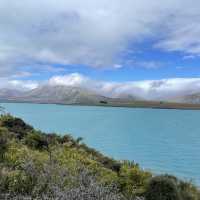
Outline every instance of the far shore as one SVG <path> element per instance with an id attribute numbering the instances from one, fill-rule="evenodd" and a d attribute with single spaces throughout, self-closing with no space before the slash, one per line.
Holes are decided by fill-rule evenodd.
<path id="1" fill-rule="evenodd" d="M 0 100 L 0 103 L 22 103 L 41 104 L 50 104 L 61 105 L 80 106 L 90 106 L 109 107 L 136 108 L 156 109 L 168 109 L 187 110 L 200 110 L 200 104 L 194 104 L 180 103 L 157 101 L 138 101 L 120 102 L 114 102 L 96 103 L 68 103 L 58 102 L 54 102 L 48 101 L 50 102 L 29 101 L 24 101 L 6 100 Z"/>

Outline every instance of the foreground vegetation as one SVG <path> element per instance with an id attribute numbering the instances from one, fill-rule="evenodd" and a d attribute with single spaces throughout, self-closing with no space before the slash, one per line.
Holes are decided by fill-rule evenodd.
<path id="1" fill-rule="evenodd" d="M 196 187 L 190 183 L 179 180 L 173 176 L 165 175 L 155 177 L 150 172 L 142 170 L 138 165 L 133 162 L 125 161 L 117 161 L 104 156 L 98 152 L 82 143 L 82 138 L 74 139 L 69 135 L 61 136 L 54 134 L 45 134 L 24 123 L 21 119 L 13 117 L 9 115 L 1 115 L 0 120 L 0 199 L 20 199 L 18 200 L 33 199 L 86 200 L 171 200 L 200 200 L 200 193 Z"/>

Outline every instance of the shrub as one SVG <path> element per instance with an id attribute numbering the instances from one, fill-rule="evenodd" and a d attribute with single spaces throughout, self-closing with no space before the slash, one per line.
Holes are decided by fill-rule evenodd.
<path id="1" fill-rule="evenodd" d="M 149 183 L 147 187 L 147 189 L 145 194 L 146 200 L 181 200 L 179 192 L 177 186 L 175 182 L 172 178 L 165 176 L 158 176 L 153 178 L 152 178 Z"/>
<path id="2" fill-rule="evenodd" d="M 109 102 L 105 101 L 100 101 L 101 104 L 107 104 Z"/>
<path id="3" fill-rule="evenodd" d="M 25 138 L 25 144 L 32 148 L 39 149 L 37 150 L 47 149 L 48 147 L 48 145 L 47 138 L 43 135 L 42 134 L 35 131 L 31 131 L 33 132 L 28 133 L 26 137 Z"/>
<path id="4" fill-rule="evenodd" d="M 25 199 L 28 197 L 31 199 L 51 199 L 90 200 L 125 200 L 123 196 L 119 193 L 117 188 L 113 185 L 109 185 L 107 186 L 98 182 L 95 176 L 85 167 L 80 165 L 78 169 L 77 168 L 77 173 L 73 173 L 65 167 L 56 162 L 45 162 L 40 170 L 38 167 L 33 161 L 28 159 L 23 164 L 20 168 L 23 171 L 16 171 L 10 172 L 6 175 L 6 179 L 4 181 L 4 190 L 1 190 L 2 193 L 9 192 L 9 199 Z M 6 199 L 5 197 L 0 199 Z"/>
<path id="5" fill-rule="evenodd" d="M 174 181 L 174 182 L 177 186 L 180 196 L 181 200 L 200 200 L 200 191 L 190 182 L 186 182 L 181 180 L 174 176 L 170 175 L 165 175 L 165 177 L 170 179 Z"/>
<path id="6" fill-rule="evenodd" d="M 33 130 L 33 128 L 25 123 L 24 121 L 18 118 L 15 118 L 9 115 L 8 115 L 1 116 L 1 120 L 0 118 L 1 123 L 0 125 L 3 127 L 7 128 L 9 132 L 10 132 L 14 133 L 16 137 L 20 139 L 24 138 L 24 136 L 26 136 L 29 131 Z"/>
<path id="7" fill-rule="evenodd" d="M 27 178 L 25 174 L 21 171 L 17 170 L 9 172 L 8 171 L 8 175 L 7 173 L 5 181 L 6 185 L 4 186 L 8 187 L 5 189 L 11 193 L 23 193 L 25 192 L 28 185 Z"/>
<path id="8" fill-rule="evenodd" d="M 180 181 L 179 186 L 178 184 L 181 195 L 181 199 L 184 200 L 200 200 L 200 191 L 198 191 L 198 190 L 193 184 L 188 182 Z"/>
<path id="9" fill-rule="evenodd" d="M 9 139 L 8 134 L 8 130 L 5 128 L 0 128 L 0 160 L 3 160 L 4 156 L 5 153 L 8 147 L 8 137 Z"/>
<path id="10" fill-rule="evenodd" d="M 62 142 L 62 137 L 60 137 L 60 136 L 53 133 L 51 134 L 45 134 L 48 144 L 54 145 L 59 144 L 63 143 Z"/>
<path id="11" fill-rule="evenodd" d="M 151 177 L 152 176 L 149 172 L 141 170 L 138 164 L 130 163 L 132 162 L 127 162 L 125 161 L 122 166 L 120 170 L 119 176 L 120 180 L 120 185 L 121 189 L 127 196 L 131 196 L 134 197 L 143 195 L 144 191 L 145 191 L 145 187 L 148 181 Z"/>

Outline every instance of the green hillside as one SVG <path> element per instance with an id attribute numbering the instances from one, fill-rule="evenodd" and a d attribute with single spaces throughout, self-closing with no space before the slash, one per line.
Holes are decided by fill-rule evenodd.
<path id="1" fill-rule="evenodd" d="M 196 187 L 190 183 L 179 180 L 173 176 L 165 175 L 155 177 L 150 172 L 142 170 L 136 163 L 127 161 L 117 161 L 105 156 L 84 144 L 81 138 L 74 139 L 69 135 L 61 136 L 54 134 L 46 134 L 36 130 L 18 118 L 15 118 L 9 115 L 2 115 L 0 118 L 0 199 L 31 199 L 88 200 L 131 200 L 135 199 L 140 200 L 200 200 L 200 193 Z"/>

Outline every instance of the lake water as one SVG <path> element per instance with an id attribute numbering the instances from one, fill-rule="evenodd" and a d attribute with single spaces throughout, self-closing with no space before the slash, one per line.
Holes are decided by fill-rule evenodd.
<path id="1" fill-rule="evenodd" d="M 5 107 L 8 112 L 23 119 L 38 129 L 48 132 L 56 132 L 60 134 L 69 133 L 76 137 L 83 137 L 85 143 L 107 155 L 119 159 L 124 159 L 133 160 L 138 163 L 145 169 L 149 169 L 157 173 L 163 172 L 170 173 L 189 180 L 192 178 L 193 182 L 200 185 L 200 111 L 180 110 L 145 109 L 122 108 L 106 107 L 72 106 L 50 105 L 18 103 L 2 103 L 1 105 Z"/>

